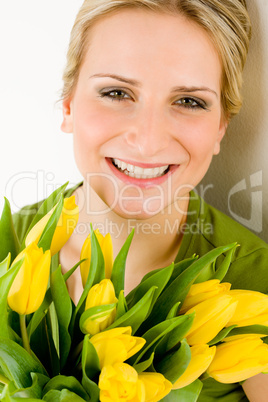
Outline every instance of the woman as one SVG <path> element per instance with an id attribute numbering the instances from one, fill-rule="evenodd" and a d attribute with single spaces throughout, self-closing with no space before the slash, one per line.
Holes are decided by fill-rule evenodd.
<path id="1" fill-rule="evenodd" d="M 84 183 L 69 191 L 74 193 L 80 210 L 79 222 L 75 232 L 60 252 L 58 258 L 65 272 L 79 260 L 81 246 L 88 235 L 90 222 L 104 234 L 110 231 L 116 255 L 133 226 L 136 233 L 127 260 L 125 289 L 128 293 L 146 273 L 196 253 L 201 255 L 215 247 L 235 241 L 241 245 L 226 278 L 233 286 L 267 292 L 268 286 L 265 274 L 268 258 L 268 246 L 230 219 L 204 203 L 191 191 L 205 175 L 213 156 L 219 153 L 221 142 L 231 117 L 237 113 L 241 105 L 240 89 L 250 36 L 250 24 L 244 0 L 182 0 L 178 1 L 134 0 L 88 0 L 82 5 L 73 28 L 64 76 L 62 131 L 73 133 L 74 149 L 77 165 L 84 178 Z M 248 400 L 239 384 L 225 385 L 206 380 L 199 401 L 233 401 Z M 268 388 L 263 377 L 258 377 L 245 382 L 242 386 L 251 401 L 265 401 Z M 73 300 L 77 302 L 82 290 L 80 277 L 78 272 L 69 279 L 68 288 Z M 24 217 L 22 235 L 30 221 Z M 18 219 L 17 227 L 22 225 Z"/>

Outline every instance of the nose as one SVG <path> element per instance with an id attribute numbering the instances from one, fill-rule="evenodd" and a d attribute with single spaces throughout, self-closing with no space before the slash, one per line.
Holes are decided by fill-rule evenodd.
<path id="1" fill-rule="evenodd" d="M 140 108 L 135 114 L 131 120 L 131 122 L 125 134 L 125 138 L 128 145 L 129 146 L 136 148 L 141 156 L 146 157 L 152 157 L 169 147 L 170 137 L 168 127 L 168 117 L 162 109 L 149 105 L 146 107 Z"/>

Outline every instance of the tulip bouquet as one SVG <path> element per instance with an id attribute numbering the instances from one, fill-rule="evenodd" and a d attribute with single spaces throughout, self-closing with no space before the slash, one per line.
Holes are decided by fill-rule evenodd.
<path id="1" fill-rule="evenodd" d="M 137 287 L 124 296 L 124 274 L 127 255 L 133 235 L 132 231 L 115 259 L 113 259 L 111 237 L 92 230 L 81 251 L 81 260 L 63 276 L 60 265 L 54 264 L 57 253 L 71 235 L 78 220 L 78 210 L 73 197 L 64 198 L 64 186 L 57 190 L 44 202 L 34 218 L 21 245 L 15 231 L 9 204 L 6 200 L 0 223 L 0 321 L 0 400 L 14 402 L 23 399 L 29 401 L 73 401 L 110 402 L 114 401 L 145 402 L 170 401 L 191 402 L 197 400 L 204 382 L 209 376 L 222 383 L 240 382 L 258 373 L 268 371 L 268 345 L 264 342 L 268 332 L 268 296 L 257 292 L 230 289 L 230 284 L 221 282 L 227 272 L 237 245 L 233 244 L 216 248 L 200 258 L 196 256 L 148 273 Z M 80 265 L 84 290 L 77 305 L 73 303 L 68 293 L 66 281 Z M 216 269 L 215 261 L 221 256 L 222 261 Z"/>

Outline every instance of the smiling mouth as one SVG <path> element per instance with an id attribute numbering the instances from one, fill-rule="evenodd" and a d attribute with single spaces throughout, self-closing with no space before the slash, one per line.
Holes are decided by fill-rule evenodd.
<path id="1" fill-rule="evenodd" d="M 113 164 L 119 171 L 127 176 L 138 179 L 152 179 L 160 177 L 165 175 L 169 171 L 170 167 L 170 165 L 166 165 L 157 167 L 149 168 L 141 168 L 143 167 L 133 165 L 122 161 L 118 159 L 112 158 L 112 162 Z"/>

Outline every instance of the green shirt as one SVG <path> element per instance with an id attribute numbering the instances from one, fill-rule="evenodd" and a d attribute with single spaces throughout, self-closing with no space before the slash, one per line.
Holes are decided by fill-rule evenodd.
<path id="1" fill-rule="evenodd" d="M 216 209 L 207 204 L 193 192 L 191 192 L 186 224 L 183 227 L 183 239 L 175 262 L 185 258 L 190 257 L 194 254 L 201 256 L 216 247 L 236 242 L 241 246 L 236 250 L 236 254 L 227 274 L 223 280 L 232 283 L 232 289 L 239 288 L 259 291 L 264 293 L 268 293 L 268 245 L 263 241 L 239 224 Z M 238 384 L 221 384 L 210 378 L 204 381 L 204 385 L 200 396 L 197 402 L 211 402 L 215 401 L 224 402 L 248 401 L 243 391 L 242 387 Z M 41 202 L 25 207 L 14 215 L 14 224 L 21 242 L 34 216 L 41 204 Z M 70 196 L 79 185 L 67 191 L 65 196 Z M 58 262 L 57 254 L 53 259 L 55 266 Z M 220 263 L 220 257 L 217 262 Z"/>

